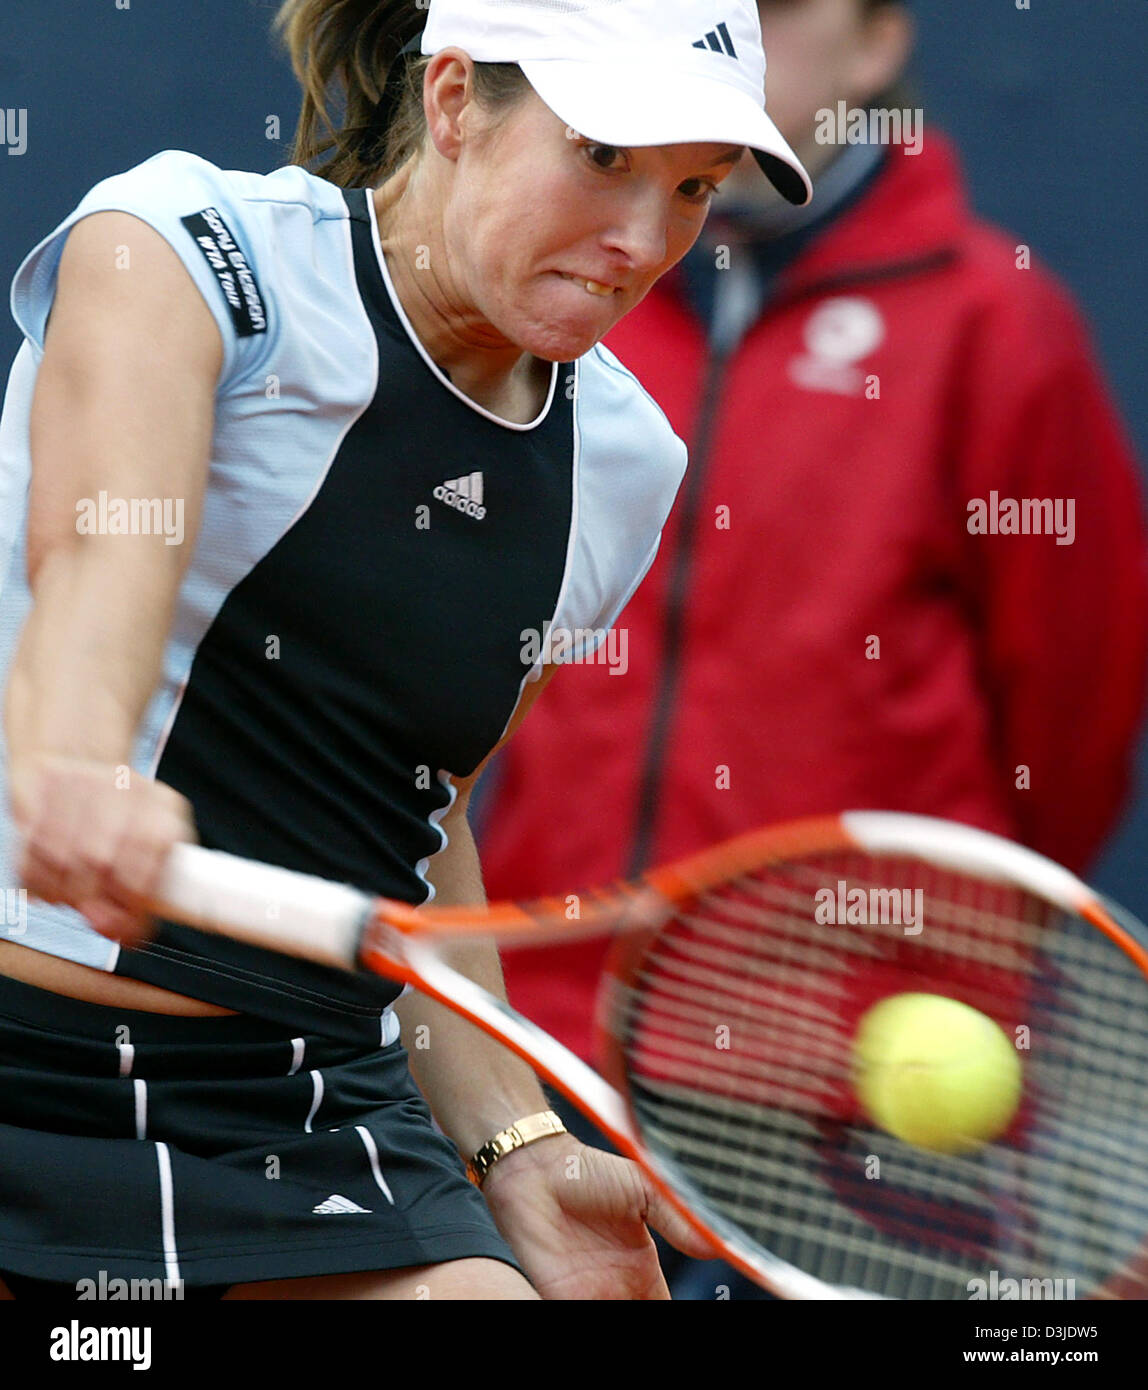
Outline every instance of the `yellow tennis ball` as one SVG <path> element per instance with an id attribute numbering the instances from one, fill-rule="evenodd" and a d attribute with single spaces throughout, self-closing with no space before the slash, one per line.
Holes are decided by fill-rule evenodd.
<path id="1" fill-rule="evenodd" d="M 854 1078 L 857 1095 L 874 1124 L 912 1145 L 942 1153 L 969 1152 L 1005 1132 L 1016 1111 L 1021 1093 L 1021 1067 L 1017 1050 L 1004 1031 L 989 1017 L 958 1001 L 935 994 L 907 993 L 885 998 L 865 1013 L 860 1022 L 854 1043 Z"/>

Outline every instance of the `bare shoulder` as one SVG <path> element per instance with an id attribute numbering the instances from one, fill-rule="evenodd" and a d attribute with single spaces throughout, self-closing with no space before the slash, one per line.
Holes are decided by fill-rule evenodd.
<path id="1" fill-rule="evenodd" d="M 94 498 L 102 488 L 112 497 L 180 497 L 187 503 L 187 546 L 159 548 L 165 572 L 177 561 L 183 567 L 190 556 L 207 477 L 215 413 L 215 394 L 224 354 L 222 335 L 197 286 L 168 242 L 145 221 L 121 211 L 102 211 L 83 218 L 70 230 L 63 251 L 31 408 L 30 439 L 33 467 L 27 526 L 28 574 L 33 581 L 49 552 L 76 541 L 76 498 Z"/>
<path id="2" fill-rule="evenodd" d="M 98 211 L 80 219 L 68 234 L 60 262 L 57 288 L 45 341 L 45 353 L 67 351 L 82 359 L 103 358 L 109 346 L 143 355 L 145 349 L 180 344 L 180 360 L 188 371 L 203 370 L 217 378 L 223 359 L 223 342 L 218 326 L 182 261 L 166 239 L 145 221 L 127 211 Z"/>

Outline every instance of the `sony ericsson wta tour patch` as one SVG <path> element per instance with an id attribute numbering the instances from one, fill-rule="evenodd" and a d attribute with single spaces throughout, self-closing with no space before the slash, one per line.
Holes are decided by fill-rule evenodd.
<path id="1" fill-rule="evenodd" d="M 193 237 L 218 280 L 239 336 L 244 337 L 267 332 L 267 316 L 257 281 L 229 228 L 215 208 L 207 208 L 198 213 L 184 217 L 180 220 Z"/>

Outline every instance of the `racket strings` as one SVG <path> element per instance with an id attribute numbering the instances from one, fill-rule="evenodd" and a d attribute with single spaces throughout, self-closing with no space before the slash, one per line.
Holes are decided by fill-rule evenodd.
<path id="1" fill-rule="evenodd" d="M 1076 1279 L 1080 1297 L 1125 1264 L 1148 1232 L 1148 1177 L 1140 1170 L 1148 1135 L 1148 983 L 1128 958 L 1096 929 L 1021 890 L 907 860 L 858 854 L 832 855 L 762 869 L 711 890 L 689 903 L 655 938 L 624 988 L 616 989 L 612 1028 L 624 1057 L 635 1114 L 649 1144 L 723 1215 L 771 1252 L 823 1280 L 896 1297 L 967 1297 L 968 1280 L 987 1276 Z M 943 1156 L 912 1147 L 874 1128 L 852 1091 L 852 1041 L 861 1015 L 880 998 L 912 990 L 958 998 L 994 1018 L 1011 1037 L 1021 1028 L 1025 1099 L 1007 1136 L 972 1155 Z"/>
<path id="2" fill-rule="evenodd" d="M 807 1164 L 792 1173 L 788 1165 L 794 1154 L 792 1144 L 815 1145 L 825 1137 L 809 1122 L 804 1129 L 779 1122 L 766 1131 L 739 1125 L 727 1143 L 716 1143 L 710 1130 L 668 1122 L 662 1134 L 671 1138 L 676 1150 L 689 1153 L 718 1172 L 737 1173 L 749 1162 L 756 1174 L 783 1178 L 811 1192 L 817 1188 L 818 1176 Z M 1055 1183 L 1060 1188 L 1057 1209 L 1047 1216 L 1051 1224 L 1067 1231 L 1073 1228 L 1074 1217 L 1087 1218 L 1092 1198 L 1098 1193 L 1116 1203 L 1122 1199 L 1127 1178 L 1123 1153 L 1095 1151 L 1090 1162 L 1091 1173 L 1087 1187 L 1078 1181 L 1078 1168 L 1064 1170 L 1063 1153 L 1027 1156 L 1028 1177 L 1047 1186 Z M 932 1211 L 938 1199 L 951 1204 L 971 1204 L 983 1199 L 981 1162 L 954 1157 L 947 1160 L 942 1170 L 935 1171 L 927 1163 L 908 1166 L 900 1176 L 898 1191 L 903 1212 L 923 1214 Z M 664 1113 L 672 1113 L 683 1098 L 666 1087 L 642 1087 L 643 1104 L 661 1106 Z M 1142 1212 L 1130 1206 L 1116 1218 L 1130 1234 L 1143 1233 Z M 722 1112 L 721 1120 L 729 1120 L 732 1111 Z M 737 1213 L 740 1220 L 748 1208 Z"/>

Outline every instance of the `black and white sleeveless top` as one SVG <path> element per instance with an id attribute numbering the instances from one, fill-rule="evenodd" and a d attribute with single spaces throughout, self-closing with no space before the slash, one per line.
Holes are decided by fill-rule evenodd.
<path id="1" fill-rule="evenodd" d="M 190 153 L 170 150 L 96 186 L 17 271 L 12 306 L 26 339 L 12 368 L 0 424 L 0 673 L 6 674 L 29 605 L 24 552 L 31 401 L 66 231 L 96 210 L 126 210 L 155 227 L 177 251 L 219 323 L 225 344 L 203 521 L 165 652 L 162 677 L 140 728 L 132 765 L 189 797 L 203 844 L 417 903 L 433 896 L 426 867 L 446 843 L 440 822 L 456 795 L 451 779 L 469 776 L 502 735 L 527 684 L 547 661 L 591 660 L 650 565 L 685 467 L 685 449 L 642 386 L 601 346 L 574 363 L 555 365 L 544 411 L 525 426 L 500 419 L 459 393 L 418 342 L 388 275 L 368 190 L 343 191 L 295 166 L 265 176 L 220 169 Z M 310 965 L 167 923 L 145 947 L 123 952 L 69 908 L 8 902 L 8 937 L 38 950 L 288 1024 L 353 1039 L 397 1037 L 391 984 Z M 179 499 L 119 499 L 102 494 L 77 506 L 79 527 L 161 527 L 173 545 L 182 539 Z M 7 786 L 0 787 L 0 885 L 16 882 Z"/>

